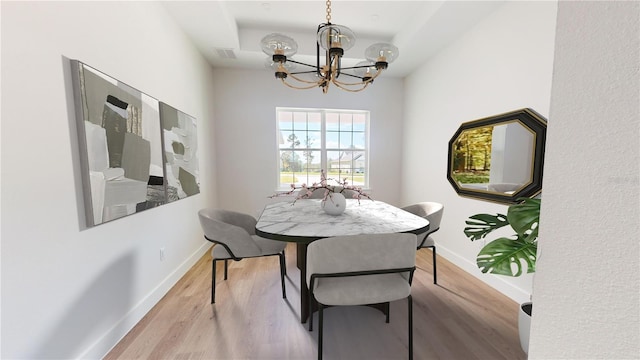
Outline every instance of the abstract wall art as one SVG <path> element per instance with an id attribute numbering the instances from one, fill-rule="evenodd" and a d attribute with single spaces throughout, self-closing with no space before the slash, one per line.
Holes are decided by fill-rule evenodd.
<path id="1" fill-rule="evenodd" d="M 195 118 L 188 115 L 162 102 L 160 104 L 160 116 L 163 132 L 167 197 L 168 202 L 172 202 L 199 193 L 199 185 L 197 149 L 197 130 Z"/>
<path id="2" fill-rule="evenodd" d="M 161 103 L 156 99 L 77 60 L 71 60 L 72 77 L 78 134 L 84 199 L 87 226 L 94 226 L 155 207 L 199 192 L 197 176 L 196 135 L 195 119 L 162 103 L 162 109 L 173 109 L 163 111 L 164 119 L 161 123 Z M 163 137 L 167 138 L 169 145 L 163 144 Z"/>

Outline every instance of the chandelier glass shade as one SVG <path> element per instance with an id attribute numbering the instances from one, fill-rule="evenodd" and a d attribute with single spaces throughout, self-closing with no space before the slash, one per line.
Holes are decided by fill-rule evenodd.
<path id="1" fill-rule="evenodd" d="M 308 64 L 291 59 L 297 53 L 298 45 L 295 40 L 285 34 L 273 33 L 265 36 L 261 41 L 261 47 L 263 52 L 271 57 L 265 61 L 265 66 L 274 71 L 276 78 L 281 80 L 284 85 L 296 89 L 308 89 L 319 87 L 327 94 L 330 83 L 345 91 L 354 92 L 362 91 L 378 77 L 388 66 L 392 62 L 398 58 L 399 53 L 398 48 L 391 44 L 385 43 L 377 43 L 370 46 L 365 50 L 365 57 L 368 61 L 362 61 L 351 67 L 342 67 L 342 58 L 345 52 L 354 46 L 356 39 L 355 34 L 348 27 L 331 23 L 331 0 L 327 4 L 327 22 L 318 25 L 316 41 L 316 64 Z"/>

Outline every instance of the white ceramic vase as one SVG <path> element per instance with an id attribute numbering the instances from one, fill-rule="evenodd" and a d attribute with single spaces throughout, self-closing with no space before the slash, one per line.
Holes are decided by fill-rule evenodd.
<path id="1" fill-rule="evenodd" d="M 327 214 L 336 216 L 342 214 L 346 208 L 346 200 L 344 196 L 340 193 L 336 193 L 330 192 L 325 200 L 321 201 L 321 207 Z"/>
<path id="2" fill-rule="evenodd" d="M 532 302 L 525 302 L 520 305 L 519 316 L 518 320 L 519 334 L 521 346 L 523 351 L 528 354 L 529 341 L 531 321 L 532 306 Z"/>

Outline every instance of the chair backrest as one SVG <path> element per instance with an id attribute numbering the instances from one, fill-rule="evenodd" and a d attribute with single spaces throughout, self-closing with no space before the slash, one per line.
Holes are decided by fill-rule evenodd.
<path id="1" fill-rule="evenodd" d="M 429 229 L 428 234 L 433 233 L 439 229 L 443 214 L 444 207 L 443 204 L 435 202 L 421 202 L 415 204 L 404 207 L 402 209 L 411 213 L 418 216 L 425 218 L 429 221 Z"/>
<path id="2" fill-rule="evenodd" d="M 344 194 L 345 199 L 352 199 L 357 193 L 356 191 L 348 189 L 344 189 L 340 186 L 335 186 L 335 192 L 339 192 L 342 191 L 343 196 Z M 326 189 L 321 188 L 313 191 L 311 195 L 307 198 L 312 199 L 323 199 L 326 191 Z M 308 191 L 304 189 L 301 189 L 298 193 L 297 195 L 301 195 L 306 193 Z"/>
<path id="3" fill-rule="evenodd" d="M 313 199 L 322 199 L 326 190 L 324 189 L 317 189 L 313 191 L 312 194 L 304 198 Z M 305 189 L 301 189 L 298 193 L 298 196 L 306 194 L 309 191 Z"/>
<path id="4" fill-rule="evenodd" d="M 358 192 L 354 190 L 348 189 L 343 189 L 342 192 L 343 196 L 347 199 L 353 199 L 355 195 L 356 197 L 358 194 Z"/>
<path id="5" fill-rule="evenodd" d="M 199 211 L 198 213 L 201 225 L 205 235 L 208 240 L 225 244 L 232 251 L 234 256 L 239 258 L 246 257 L 257 256 L 262 252 L 251 236 L 255 234 L 256 219 L 247 214 L 221 209 L 206 208 Z"/>
<path id="6" fill-rule="evenodd" d="M 377 234 L 342 236 L 320 239 L 309 244 L 307 251 L 307 284 L 313 274 L 320 274 L 391 269 L 411 268 L 415 266 L 416 250 L 416 245 L 417 238 L 415 234 L 405 233 L 394 233 L 390 234 Z"/>

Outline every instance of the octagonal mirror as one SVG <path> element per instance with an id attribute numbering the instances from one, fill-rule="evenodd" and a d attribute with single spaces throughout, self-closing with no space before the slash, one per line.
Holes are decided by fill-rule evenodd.
<path id="1" fill-rule="evenodd" d="M 457 193 L 462 196 L 508 204 L 515 203 L 518 197 L 535 197 L 541 192 L 545 142 L 546 138 L 546 119 L 532 109 L 526 108 L 507 113 L 463 123 L 449 141 L 447 178 Z"/>

